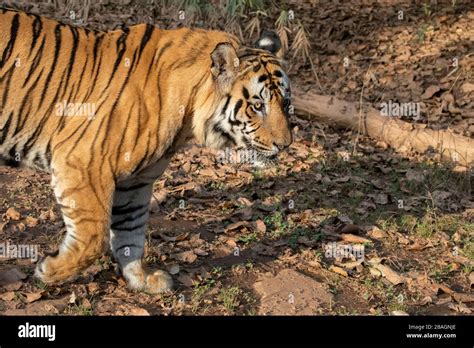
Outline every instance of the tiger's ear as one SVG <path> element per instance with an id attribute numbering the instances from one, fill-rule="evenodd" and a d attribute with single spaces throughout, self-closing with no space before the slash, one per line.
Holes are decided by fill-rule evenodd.
<path id="1" fill-rule="evenodd" d="M 259 39 L 255 42 L 255 47 L 259 49 L 267 50 L 278 58 L 282 59 L 284 54 L 283 50 L 282 45 L 280 38 L 276 32 L 264 30 L 261 35 Z"/>
<path id="2" fill-rule="evenodd" d="M 211 68 L 211 72 L 215 79 L 222 92 L 227 93 L 229 92 L 235 79 L 236 74 L 238 70 L 239 62 L 235 48 L 229 43 L 219 43 L 215 48 L 211 54 L 212 63 Z"/>

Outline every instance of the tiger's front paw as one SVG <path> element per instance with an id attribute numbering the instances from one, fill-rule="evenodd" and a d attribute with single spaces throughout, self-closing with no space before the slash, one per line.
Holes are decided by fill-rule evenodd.
<path id="1" fill-rule="evenodd" d="M 76 277 L 78 273 L 78 269 L 71 266 L 61 258 L 57 256 L 47 256 L 41 261 L 37 264 L 35 271 L 35 276 L 39 279 L 44 283 L 49 285 L 54 284 L 60 284 L 72 280 Z"/>

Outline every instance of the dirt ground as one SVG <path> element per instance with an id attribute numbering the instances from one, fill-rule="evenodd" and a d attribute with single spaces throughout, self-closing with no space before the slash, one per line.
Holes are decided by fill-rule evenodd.
<path id="1" fill-rule="evenodd" d="M 471 169 L 455 164 L 439 164 L 434 154 L 408 154 L 390 149 L 386 144 L 361 137 L 355 142 L 357 134 L 332 128 L 297 112 L 293 117 L 295 140 L 288 152 L 280 155 L 278 165 L 264 169 L 256 169 L 246 164 L 221 164 L 211 150 L 191 145 L 176 155 L 163 177 L 156 184 L 147 239 L 146 260 L 149 267 L 167 269 L 173 276 L 177 288 L 172 293 L 153 295 L 129 292 L 108 255 L 102 257 L 73 283 L 60 286 L 47 286 L 32 277 L 35 264 L 29 259 L 0 259 L 0 314 L 5 315 L 307 315 L 467 315 L 474 311 L 474 206 Z M 375 107 L 382 101 L 422 101 L 421 122 L 432 128 L 449 128 L 468 137 L 474 133 L 474 5 L 467 2 L 454 2 L 427 8 L 423 3 L 407 5 L 387 1 L 384 6 L 366 1 L 358 5 L 344 6 L 336 2 L 289 2 L 297 16 L 301 13 L 312 44 L 311 54 L 319 85 L 307 60 L 290 57 L 290 77 L 294 85 L 357 102 L 361 97 Z M 56 250 L 65 233 L 65 227 L 49 185 L 49 174 L 0 166 L 0 243 L 37 245 L 40 256 Z M 100 5 L 90 11 L 87 26 L 112 29 L 120 21 L 129 24 L 149 20 L 149 12 L 140 6 L 114 5 Z M 41 3 L 18 5 L 34 12 L 64 19 L 67 8 L 55 9 L 49 4 Z M 158 15 L 153 22 L 169 27 Z M 406 18 L 401 22 L 397 16 L 401 8 Z M 344 57 L 350 57 L 346 67 Z M 451 66 L 455 57 L 458 65 Z"/>

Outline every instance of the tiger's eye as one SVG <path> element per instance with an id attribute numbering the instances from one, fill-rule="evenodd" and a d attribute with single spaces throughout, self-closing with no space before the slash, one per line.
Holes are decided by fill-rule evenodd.
<path id="1" fill-rule="evenodd" d="M 259 102 L 256 102 L 254 105 L 254 106 L 256 110 L 260 110 L 262 106 L 263 105 Z"/>

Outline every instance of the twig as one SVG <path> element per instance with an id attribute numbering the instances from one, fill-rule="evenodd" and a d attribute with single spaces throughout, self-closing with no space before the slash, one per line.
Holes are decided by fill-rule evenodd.
<path id="1" fill-rule="evenodd" d="M 365 87 L 367 77 L 370 71 L 370 69 L 372 64 L 371 62 L 364 78 L 359 101 L 359 109 L 358 130 L 356 138 L 354 144 L 353 143 L 352 155 L 354 155 L 356 151 L 356 147 L 358 143 L 360 136 L 361 132 L 362 120 L 362 112 L 363 94 Z"/>

